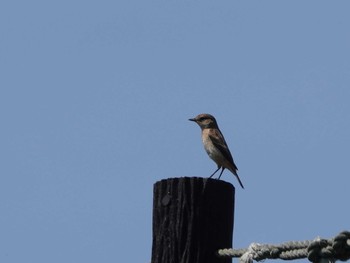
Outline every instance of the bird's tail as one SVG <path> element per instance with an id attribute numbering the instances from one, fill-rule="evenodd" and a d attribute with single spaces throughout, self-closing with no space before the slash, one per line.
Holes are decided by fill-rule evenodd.
<path id="1" fill-rule="evenodd" d="M 231 167 L 229 168 L 228 168 L 236 177 L 239 182 L 240 186 L 244 189 L 244 187 L 237 173 L 237 169 L 232 169 Z"/>
<path id="2" fill-rule="evenodd" d="M 237 173 L 235 175 L 239 182 L 240 186 L 244 189 L 244 187 Z"/>

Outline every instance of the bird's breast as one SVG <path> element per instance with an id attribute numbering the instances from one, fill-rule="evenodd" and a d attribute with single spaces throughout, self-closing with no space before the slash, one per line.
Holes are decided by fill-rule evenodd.
<path id="1" fill-rule="evenodd" d="M 215 148 L 215 146 L 209 137 L 210 136 L 204 136 L 203 135 L 202 140 L 204 147 L 205 150 L 211 159 L 215 161 L 217 164 L 221 164 L 223 159 L 223 155 L 222 154 L 216 146 Z"/>

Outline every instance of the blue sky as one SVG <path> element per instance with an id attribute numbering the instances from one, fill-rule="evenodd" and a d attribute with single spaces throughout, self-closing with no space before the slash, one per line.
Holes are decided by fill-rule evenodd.
<path id="1" fill-rule="evenodd" d="M 348 172 L 350 140 L 350 60 L 349 1 L 343 1 L 90 1 L 4 1 L 0 2 L 0 113 L 1 121 L 0 212 L 0 262 L 67 262 L 149 262 L 151 257 L 152 195 L 153 183 L 164 178 L 190 176 L 208 177 L 217 167 L 206 155 L 200 142 L 200 128 L 187 120 L 200 113 L 210 113 L 215 116 L 234 156 L 245 190 L 241 190 L 235 179 L 227 170 L 221 178 L 237 186 L 234 240 L 234 247 L 247 247 L 251 242 L 268 243 L 312 239 L 318 236 L 328 238 L 349 227 L 350 212 L 347 207 L 350 179 Z"/>

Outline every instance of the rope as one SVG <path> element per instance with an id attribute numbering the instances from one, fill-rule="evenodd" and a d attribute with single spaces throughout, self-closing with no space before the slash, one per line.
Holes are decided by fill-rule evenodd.
<path id="1" fill-rule="evenodd" d="M 307 258 L 312 262 L 319 263 L 325 259 L 329 262 L 334 262 L 337 260 L 345 261 L 350 259 L 350 232 L 344 231 L 331 239 L 326 239 L 316 238 L 315 240 L 307 241 L 294 241 L 283 243 L 279 245 L 274 245 L 253 243 L 246 249 L 220 249 L 217 253 L 219 257 L 240 257 L 240 263 L 251 263 L 254 261 L 252 260 L 259 261 L 266 259 L 278 259 L 289 260 Z"/>

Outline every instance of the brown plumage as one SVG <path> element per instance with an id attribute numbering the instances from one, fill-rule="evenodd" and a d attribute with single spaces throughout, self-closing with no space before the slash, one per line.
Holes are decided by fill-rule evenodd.
<path id="1" fill-rule="evenodd" d="M 218 167 L 216 171 L 210 176 L 210 178 L 220 169 L 222 169 L 218 178 L 219 180 L 224 170 L 224 169 L 228 169 L 235 175 L 238 180 L 240 185 L 244 190 L 244 187 L 237 173 L 237 167 L 234 162 L 232 156 L 224 138 L 217 124 L 216 119 L 212 115 L 208 114 L 200 114 L 197 116 L 189 120 L 197 123 L 200 127 L 202 131 L 202 141 L 205 149 L 210 158 L 216 163 Z"/>

